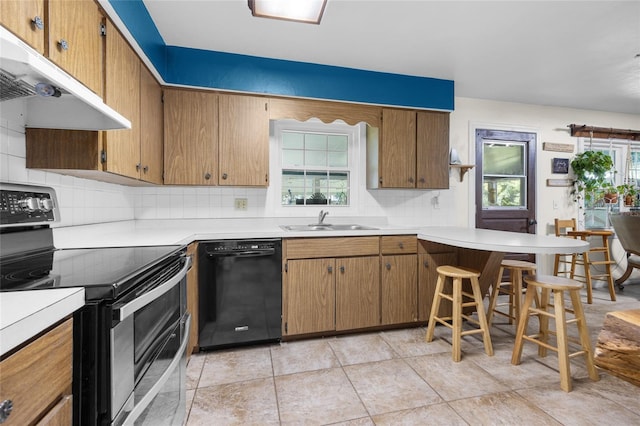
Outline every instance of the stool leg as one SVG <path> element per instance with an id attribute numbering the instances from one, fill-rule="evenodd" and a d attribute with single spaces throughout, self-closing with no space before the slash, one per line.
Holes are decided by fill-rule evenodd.
<path id="1" fill-rule="evenodd" d="M 592 284 L 590 266 L 590 261 L 588 252 L 583 253 L 584 268 L 584 272 L 586 284 L 587 294 L 587 304 L 593 304 L 592 297 Z"/>
<path id="2" fill-rule="evenodd" d="M 499 291 L 502 280 L 502 276 L 504 271 L 504 267 L 500 267 L 497 280 L 492 289 L 492 294 L 491 292 L 489 307 L 487 313 L 487 321 L 490 325 L 492 322 L 493 315 L 497 305 L 497 299 L 499 295 Z"/>
<path id="3" fill-rule="evenodd" d="M 605 265 L 606 271 L 609 290 L 611 301 L 616 301 L 616 297 L 615 292 L 613 278 L 611 272 L 611 263 L 609 244 L 608 237 L 604 235 L 602 236 L 603 242 L 603 246 L 605 249 L 604 255 L 604 259 L 607 263 Z"/>
<path id="4" fill-rule="evenodd" d="M 511 276 L 513 299 L 512 305 L 513 311 L 513 317 L 516 318 L 516 325 L 521 311 L 522 295 L 522 272 L 519 268 L 518 270 L 512 270 L 512 278 Z"/>
<path id="5" fill-rule="evenodd" d="M 538 315 L 539 325 L 539 340 L 544 343 L 548 345 L 549 337 L 549 316 L 540 314 L 542 315 Z M 545 312 L 548 312 L 549 307 L 550 293 L 549 289 L 541 288 L 540 297 L 540 303 L 539 308 Z M 538 355 L 541 357 L 546 357 L 547 353 L 547 348 L 539 344 L 538 351 Z"/>
<path id="6" fill-rule="evenodd" d="M 453 312 L 452 323 L 453 327 L 452 344 L 452 357 L 454 362 L 459 362 L 461 359 L 461 341 L 462 323 L 461 319 L 462 311 L 462 278 L 453 278 Z"/>
<path id="7" fill-rule="evenodd" d="M 599 381 L 599 376 L 594 363 L 592 349 L 587 325 L 579 293 L 578 291 L 571 291 L 570 294 L 575 315 L 578 320 L 577 323 L 580 337 L 580 341 L 582 348 L 585 352 L 585 361 L 590 378 L 595 381 Z"/>
<path id="8" fill-rule="evenodd" d="M 485 315 L 484 310 L 483 302 L 478 279 L 477 277 L 472 277 L 470 280 L 475 303 L 480 326 L 483 331 L 483 341 L 486 353 L 490 356 L 494 355 L 492 344 L 489 331 L 489 327 L 487 319 Z"/>
<path id="9" fill-rule="evenodd" d="M 524 303 L 517 324 L 516 337 L 511 362 L 515 365 L 520 365 L 523 343 L 523 336 L 526 332 L 529 319 L 529 309 L 534 297 L 535 288 L 532 286 L 528 286 Z"/>
<path id="10" fill-rule="evenodd" d="M 564 302 L 563 291 L 559 291 L 553 290 L 557 339 L 558 358 L 561 381 L 561 388 L 566 392 L 570 392 L 572 387 L 569 360 L 566 319 L 566 314 Z"/>
<path id="11" fill-rule="evenodd" d="M 444 282 L 444 277 L 440 274 L 437 279 L 434 298 L 432 304 L 428 325 L 426 337 L 426 342 L 432 342 L 436 322 L 435 317 L 437 317 L 440 306 L 441 298 L 441 294 L 443 290 Z"/>

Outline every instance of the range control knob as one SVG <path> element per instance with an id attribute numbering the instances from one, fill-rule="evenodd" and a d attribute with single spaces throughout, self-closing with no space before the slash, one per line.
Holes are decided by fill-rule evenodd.
<path id="1" fill-rule="evenodd" d="M 24 211 L 30 212 L 34 212 L 40 208 L 39 198 L 30 197 L 18 201 L 18 204 L 20 208 Z"/>
<path id="2" fill-rule="evenodd" d="M 43 198 L 45 199 L 38 199 L 39 201 L 39 208 L 44 212 L 48 212 L 52 210 L 53 208 L 53 202 L 52 200 L 48 198 Z"/>

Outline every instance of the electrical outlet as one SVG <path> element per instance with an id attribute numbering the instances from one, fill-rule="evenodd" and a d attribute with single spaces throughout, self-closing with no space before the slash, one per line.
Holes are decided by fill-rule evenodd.
<path id="1" fill-rule="evenodd" d="M 235 210 L 239 210 L 246 211 L 248 207 L 248 202 L 247 198 L 236 198 L 235 201 Z"/>
<path id="2" fill-rule="evenodd" d="M 557 200 L 553 200 L 553 209 L 558 209 L 559 207 L 558 202 Z"/>

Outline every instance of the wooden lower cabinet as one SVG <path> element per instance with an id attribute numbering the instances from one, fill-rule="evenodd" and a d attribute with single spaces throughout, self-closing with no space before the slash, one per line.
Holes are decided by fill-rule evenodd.
<path id="1" fill-rule="evenodd" d="M 13 404 L 13 411 L 2 425 L 27 425 L 31 424 L 60 425 L 70 425 L 72 418 L 72 400 L 73 320 L 69 318 L 0 362 L 0 401 L 11 400 Z"/>
<path id="2" fill-rule="evenodd" d="M 418 321 L 428 321 L 433 301 L 437 278 L 437 267 L 441 265 L 457 265 L 457 254 L 452 252 L 428 254 L 422 252 L 418 254 Z M 440 316 L 450 316 L 452 312 L 451 304 L 445 300 L 440 307 Z"/>
<path id="3" fill-rule="evenodd" d="M 380 288 L 379 259 L 377 255 L 364 257 L 336 258 L 336 271 L 335 275 L 336 285 L 336 320 L 335 329 L 339 331 L 369 327 L 378 325 L 380 320 Z"/>
<path id="4" fill-rule="evenodd" d="M 199 309 L 198 272 L 198 243 L 195 242 L 188 245 L 187 250 L 187 256 L 190 256 L 192 261 L 191 267 L 187 274 L 187 310 L 191 316 L 191 322 L 189 332 L 189 340 L 187 348 L 187 361 L 193 352 L 198 352 L 199 345 L 198 338 Z"/>
<path id="5" fill-rule="evenodd" d="M 417 285 L 417 254 L 409 255 L 387 255 L 381 257 L 381 291 L 382 325 L 387 325 L 414 322 L 418 320 L 417 301 L 418 296 Z"/>
<path id="6" fill-rule="evenodd" d="M 311 259 L 289 260 L 287 264 L 285 283 L 283 287 L 283 297 L 286 302 L 283 306 L 283 335 L 292 335 L 325 332 L 335 330 L 335 258 L 322 258 L 320 259 Z"/>

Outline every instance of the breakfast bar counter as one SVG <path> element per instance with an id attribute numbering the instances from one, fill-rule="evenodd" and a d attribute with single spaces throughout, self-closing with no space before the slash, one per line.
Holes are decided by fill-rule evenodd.
<path id="1" fill-rule="evenodd" d="M 456 265 L 472 268 L 480 272 L 480 285 L 483 295 L 487 294 L 489 288 L 496 278 L 500 264 L 506 253 L 541 254 L 572 253 L 581 253 L 588 249 L 589 243 L 584 241 L 563 237 L 530 234 L 475 228 L 438 226 L 420 228 L 417 235 L 422 252 L 430 256 L 429 260 L 435 268 L 440 265 L 443 259 Z"/>

